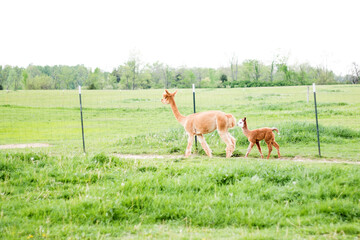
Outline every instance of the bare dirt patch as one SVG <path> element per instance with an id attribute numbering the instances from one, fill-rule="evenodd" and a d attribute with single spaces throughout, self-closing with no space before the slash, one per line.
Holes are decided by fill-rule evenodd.
<path id="1" fill-rule="evenodd" d="M 26 144 L 12 144 L 4 145 L 0 145 L 0 149 L 8 149 L 25 148 L 34 148 L 45 147 L 49 147 L 50 145 L 46 143 L 30 143 Z"/>
<path id="2" fill-rule="evenodd" d="M 300 157 L 294 157 L 296 158 L 288 159 L 283 159 L 286 160 L 298 162 L 304 162 L 321 163 L 328 163 L 347 164 L 355 164 L 360 165 L 360 162 L 350 161 L 343 160 L 339 159 L 330 159 L 332 160 L 324 159 L 308 159 Z"/>

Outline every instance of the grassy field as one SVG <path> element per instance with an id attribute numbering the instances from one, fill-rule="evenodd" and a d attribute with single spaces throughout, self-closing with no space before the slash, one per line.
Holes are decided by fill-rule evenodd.
<path id="1" fill-rule="evenodd" d="M 360 235 L 360 167 L 346 164 L 303 163 L 275 160 L 265 161 L 254 159 L 245 160 L 218 158 L 209 159 L 205 157 L 165 159 L 125 160 L 103 154 L 98 154 L 91 157 L 55 157 L 44 154 L 24 153 L 0 154 L 1 183 L 1 192 L 0 239 L 22 239 L 26 238 L 45 239 L 109 239 L 113 238 L 136 239 L 284 239 L 357 239 Z"/>
<path id="2" fill-rule="evenodd" d="M 360 140 L 360 86 L 318 86 L 317 100 L 319 116 L 322 159 L 318 156 L 313 98 L 312 91 L 307 104 L 307 87 L 256 88 L 238 89 L 199 89 L 196 96 L 197 111 L 220 110 L 233 114 L 237 119 L 247 116 L 249 129 L 266 126 L 279 128 L 281 135 L 276 137 L 283 158 L 278 160 L 274 151 L 270 160 L 261 160 L 255 147 L 247 160 L 243 157 L 249 144 L 239 128 L 232 129 L 231 133 L 237 140 L 237 147 L 233 158 L 225 159 L 225 145 L 219 138 L 217 133 L 207 135 L 206 139 L 215 156 L 210 160 L 200 148 L 190 159 L 183 158 L 187 140 L 184 131 L 176 121 L 169 107 L 160 102 L 162 90 L 116 91 L 83 91 L 82 95 L 87 155 L 82 154 L 79 102 L 77 91 L 0 91 L 0 145 L 24 143 L 50 143 L 50 148 L 14 149 L 0 149 L 0 239 L 265 239 L 358 239 L 360 235 L 360 164 L 359 144 Z M 184 115 L 192 113 L 192 90 L 180 89 L 176 97 L 178 108 Z M 156 154 L 162 157 L 143 159 L 126 159 L 121 154 Z M 293 159 L 311 159 L 312 161 L 293 161 Z M 329 162 L 322 163 L 323 158 Z M 344 161 L 349 163 L 332 163 Z"/>
<path id="3" fill-rule="evenodd" d="M 143 153 L 154 154 L 183 153 L 186 145 L 186 136 L 180 125 L 175 119 L 168 105 L 163 105 L 160 101 L 163 90 L 141 90 L 137 91 L 82 91 L 86 146 L 88 153 Z M 317 156 L 317 148 L 313 96 L 310 88 L 310 100 L 307 104 L 307 87 L 248 88 L 238 89 L 199 89 L 196 97 L 197 111 L 220 110 L 231 113 L 238 119 L 247 116 L 249 129 L 267 126 L 280 128 L 281 136 L 276 138 L 281 146 L 282 154 L 287 157 L 299 156 L 312 158 Z M 41 150 L 53 154 L 71 153 L 76 155 L 82 151 L 79 99 L 77 91 L 22 91 L 12 92 L 0 91 L 0 109 L 1 113 L 0 132 L 0 144 L 31 143 L 35 142 L 48 143 L 54 147 Z M 317 95 L 322 153 L 323 157 L 353 160 L 360 159 L 357 143 L 360 137 L 360 87 L 349 85 L 342 86 L 319 86 Z M 192 91 L 188 89 L 180 89 L 176 97 L 178 108 L 185 115 L 192 113 Z M 247 146 L 247 140 L 238 127 L 230 131 L 237 139 L 237 156 L 243 156 Z M 215 153 L 224 153 L 225 146 L 216 134 L 207 134 L 206 138 Z M 252 151 L 252 156 L 258 156 L 257 151 Z"/>

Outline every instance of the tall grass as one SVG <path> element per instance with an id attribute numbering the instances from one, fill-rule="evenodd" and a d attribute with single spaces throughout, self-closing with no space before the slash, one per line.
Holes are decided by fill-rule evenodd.
<path id="1" fill-rule="evenodd" d="M 218 238 L 231 236 L 231 232 L 225 233 L 220 229 L 244 229 L 243 237 L 250 237 L 254 235 L 265 238 L 316 238 L 339 234 L 344 237 L 357 237 L 360 233 L 360 215 L 359 200 L 360 168 L 348 165 L 338 165 L 295 163 L 277 161 L 235 160 L 196 158 L 184 160 L 178 159 L 152 160 L 125 160 L 105 154 L 98 154 L 86 157 L 52 157 L 45 154 L 21 154 L 0 154 L 0 166 L 1 212 L 0 237 L 4 239 L 27 238 L 32 235 L 35 239 L 48 238 L 111 238 L 135 236 L 145 238 L 151 232 L 153 238 L 179 237 Z M 170 228 L 162 231 L 157 229 L 159 225 Z M 181 229 L 193 229 L 182 235 Z M 212 234 L 206 233 L 212 229 Z"/>

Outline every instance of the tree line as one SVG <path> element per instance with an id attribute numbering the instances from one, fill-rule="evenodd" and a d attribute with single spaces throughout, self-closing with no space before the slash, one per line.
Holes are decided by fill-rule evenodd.
<path id="1" fill-rule="evenodd" d="M 278 86 L 309 85 L 314 82 L 318 84 L 358 84 L 360 81 L 360 70 L 357 64 L 353 62 L 353 68 L 351 73 L 345 76 L 339 76 L 325 67 L 313 67 L 306 63 L 295 65 L 289 65 L 286 60 L 282 59 L 274 61 L 267 65 L 257 60 L 246 60 L 239 64 L 237 58 L 233 57 L 229 62 L 229 66 L 217 68 L 196 68 L 183 67 L 175 68 L 163 63 L 157 62 L 150 64 L 142 64 L 138 57 L 133 57 L 110 72 L 103 71 L 97 67 L 93 70 L 82 65 L 72 66 L 42 66 L 30 65 L 25 68 L 14 66 L 5 65 L 0 67 L 0 90 L 5 89 L 9 90 L 34 89 L 75 89 L 79 85 L 89 89 L 126 89 L 130 90 L 139 89 L 162 88 L 190 88 L 193 83 L 199 88 L 245 87 Z"/>

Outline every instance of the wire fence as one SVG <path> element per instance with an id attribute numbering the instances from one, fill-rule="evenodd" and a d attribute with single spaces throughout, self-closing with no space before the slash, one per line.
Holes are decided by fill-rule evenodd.
<path id="1" fill-rule="evenodd" d="M 78 151 L 83 149 L 79 95 L 78 91 L 69 90 L 51 91 L 40 91 L 0 91 L 0 107 L 1 113 L 0 134 L 0 145 L 35 143 L 46 143 L 56 146 L 61 146 Z M 82 106 L 84 126 L 85 143 L 90 148 L 101 146 L 105 148 L 111 143 L 115 143 L 122 139 L 167 131 L 181 127 L 172 114 L 170 106 L 162 105 L 161 100 L 163 89 L 148 90 L 123 91 L 119 90 L 82 91 Z M 197 89 L 196 94 L 196 111 L 219 110 L 232 114 L 238 119 L 247 115 L 250 127 L 254 128 L 267 126 L 271 127 L 275 124 L 286 121 L 303 121 L 315 123 L 314 103 L 312 93 L 307 86 L 294 87 L 220 89 Z M 318 86 L 317 97 L 319 116 L 319 124 L 327 126 L 335 126 L 341 124 L 345 127 L 360 130 L 360 87 L 350 85 L 338 86 Z M 194 112 L 193 97 L 193 91 L 189 89 L 179 89 L 175 99 L 180 112 L 185 116 Z"/>

